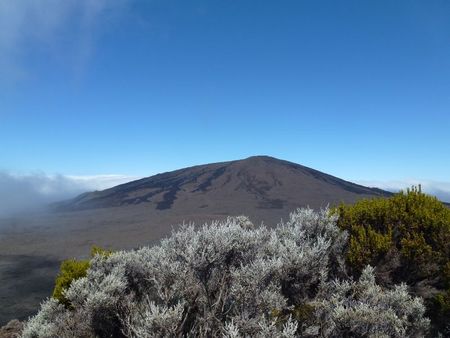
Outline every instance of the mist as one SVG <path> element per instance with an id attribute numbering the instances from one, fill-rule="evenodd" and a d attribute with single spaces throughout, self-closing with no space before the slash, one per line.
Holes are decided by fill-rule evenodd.
<path id="1" fill-rule="evenodd" d="M 43 173 L 37 173 L 22 175 L 16 174 L 5 171 L 0 171 L 0 217 L 5 217 L 27 213 L 43 209 L 51 203 L 71 198 L 88 191 L 101 190 L 136 179 L 136 177 L 121 175 L 70 176 L 58 174 L 54 175 L 50 175 Z"/>

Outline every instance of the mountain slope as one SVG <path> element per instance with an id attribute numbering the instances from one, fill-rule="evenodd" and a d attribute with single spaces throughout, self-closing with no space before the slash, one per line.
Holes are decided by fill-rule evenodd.
<path id="1" fill-rule="evenodd" d="M 155 210 L 190 214 L 196 211 L 204 211 L 221 214 L 226 213 L 245 213 L 258 214 L 257 210 L 285 210 L 308 205 L 314 208 L 341 202 L 353 202 L 364 197 L 390 196 L 390 193 L 374 188 L 369 188 L 349 182 L 301 165 L 265 156 L 256 156 L 241 160 L 196 166 L 160 174 L 117 186 L 106 190 L 83 194 L 72 200 L 57 204 L 56 209 L 60 211 L 68 211 L 126 206 L 141 204 L 147 208 Z"/>

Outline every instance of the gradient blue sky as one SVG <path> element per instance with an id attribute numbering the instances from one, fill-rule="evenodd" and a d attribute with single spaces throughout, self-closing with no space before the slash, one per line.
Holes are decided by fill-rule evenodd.
<path id="1" fill-rule="evenodd" d="M 382 181 L 416 179 L 450 182 L 450 1 L 382 0 L 371 1 L 357 0 L 262 1 L 230 0 L 187 1 L 183 0 L 65 0 L 5 0 L 0 3 L 0 169 L 13 173 L 42 172 L 46 174 L 83 175 L 117 174 L 143 176 L 197 164 L 237 159 L 259 154 L 265 154 L 306 165 L 349 180 Z"/>

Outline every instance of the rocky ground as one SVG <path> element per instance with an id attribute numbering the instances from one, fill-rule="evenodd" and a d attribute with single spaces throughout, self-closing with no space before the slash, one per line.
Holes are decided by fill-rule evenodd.
<path id="1" fill-rule="evenodd" d="M 17 320 L 12 320 L 9 322 L 4 326 L 0 328 L 0 338 L 15 338 L 19 337 L 22 331 L 23 327 L 23 323 Z"/>

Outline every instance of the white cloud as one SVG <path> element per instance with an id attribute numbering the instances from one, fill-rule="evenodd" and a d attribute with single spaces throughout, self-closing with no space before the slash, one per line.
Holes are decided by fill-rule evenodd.
<path id="1" fill-rule="evenodd" d="M 36 209 L 50 203 L 74 197 L 83 192 L 97 190 L 101 190 L 137 179 L 138 177 L 123 175 L 105 175 L 81 176 L 47 175 L 43 173 L 39 173 L 23 175 L 14 174 L 0 171 L 0 216 L 4 216 L 20 212 L 20 211 Z"/>
<path id="2" fill-rule="evenodd" d="M 95 42 L 107 25 L 111 24 L 111 19 L 121 14 L 129 0 L 1 0 L 0 5 L 0 77 L 9 82 L 19 80 L 27 76 L 28 68 L 23 64 L 26 55 L 38 51 L 43 52 L 58 59 L 68 60 L 75 72 L 82 72 L 93 52 Z"/>
<path id="3" fill-rule="evenodd" d="M 64 176 L 68 179 L 71 180 L 80 186 L 84 187 L 88 190 L 102 190 L 121 184 L 135 180 L 141 177 L 124 175 L 111 174 L 109 175 L 102 175 L 80 176 L 76 176 L 70 175 Z"/>
<path id="4" fill-rule="evenodd" d="M 442 201 L 446 202 L 450 202 L 450 182 L 438 181 L 422 179 L 405 179 L 403 180 L 374 181 L 372 180 L 359 180 L 354 182 L 365 186 L 374 187 L 394 192 L 401 190 L 405 190 L 413 185 L 417 186 L 421 183 L 422 191 L 435 196 Z"/>

